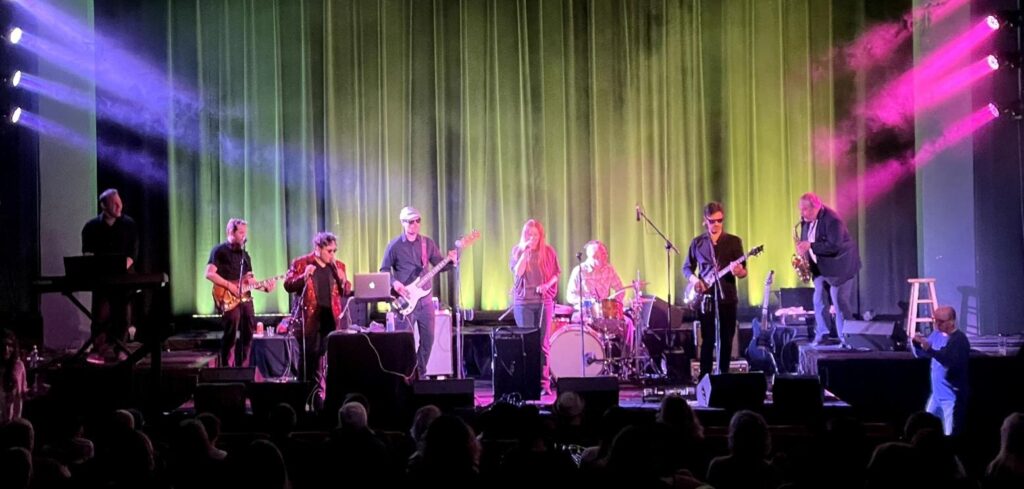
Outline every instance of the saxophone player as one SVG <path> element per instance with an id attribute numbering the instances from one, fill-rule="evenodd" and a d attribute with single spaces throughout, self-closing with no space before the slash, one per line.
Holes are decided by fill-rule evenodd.
<path id="1" fill-rule="evenodd" d="M 844 319 L 852 318 L 853 310 L 852 300 L 856 284 L 855 278 L 861 266 L 858 247 L 852 238 L 845 223 L 834 210 L 823 205 L 820 198 L 816 194 L 809 192 L 801 196 L 798 205 L 801 217 L 799 241 L 795 244 L 797 256 L 806 256 L 814 285 L 814 300 L 816 335 L 813 345 L 820 345 L 827 341 L 830 333 L 828 307 L 830 303 L 836 307 L 835 330 L 842 348 L 849 349 L 844 333 Z"/>

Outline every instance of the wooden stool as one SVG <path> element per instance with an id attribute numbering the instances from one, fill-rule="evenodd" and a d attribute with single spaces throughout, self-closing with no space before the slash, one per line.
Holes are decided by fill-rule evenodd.
<path id="1" fill-rule="evenodd" d="M 938 307 L 938 302 L 935 287 L 935 278 L 913 278 L 907 280 L 911 285 L 910 297 L 906 322 L 906 327 L 908 339 L 912 339 L 917 330 L 917 323 L 932 323 L 933 320 L 931 316 Z M 930 308 L 929 314 L 924 317 L 919 317 L 918 312 L 920 305 L 928 305 Z M 927 297 L 923 299 L 919 297 L 922 284 L 927 284 Z"/>

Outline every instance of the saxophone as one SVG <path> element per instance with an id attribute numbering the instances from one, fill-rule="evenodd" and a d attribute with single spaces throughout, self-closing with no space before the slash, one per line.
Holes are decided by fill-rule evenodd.
<path id="1" fill-rule="evenodd" d="M 809 283 L 812 279 L 812 273 L 810 267 L 810 263 L 807 257 L 795 252 L 792 256 L 791 263 L 799 278 L 804 283 Z M 798 222 L 794 228 L 793 237 L 795 246 L 800 240 L 799 231 L 801 222 Z"/>

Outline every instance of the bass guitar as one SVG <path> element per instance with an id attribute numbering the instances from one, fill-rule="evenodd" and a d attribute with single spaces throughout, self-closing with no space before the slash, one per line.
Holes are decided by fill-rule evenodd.
<path id="1" fill-rule="evenodd" d="M 233 294 L 228 288 L 218 285 L 214 285 L 212 292 L 213 299 L 218 312 L 222 314 L 233 309 L 243 302 L 248 302 L 252 300 L 251 290 L 255 289 L 259 289 L 267 287 L 279 280 L 283 279 L 287 275 L 283 274 L 247 284 L 243 284 L 240 296 Z"/>
<path id="2" fill-rule="evenodd" d="M 696 309 L 700 303 L 706 291 L 710 290 L 715 283 L 732 272 L 733 267 L 740 264 L 749 258 L 760 255 L 764 249 L 764 245 L 759 245 L 749 251 L 738 259 L 731 262 L 724 267 L 715 274 L 706 279 L 702 278 L 695 283 L 688 283 L 684 292 L 683 299 L 684 305 L 691 309 Z"/>
<path id="3" fill-rule="evenodd" d="M 420 299 L 431 293 L 433 277 L 452 261 L 448 256 L 446 258 L 409 284 L 405 284 L 406 296 L 399 295 L 393 299 L 391 303 L 392 309 L 402 316 L 406 316 L 412 313 Z M 456 241 L 456 248 L 463 249 L 474 243 L 480 236 L 479 230 L 473 230 L 472 232 Z"/>

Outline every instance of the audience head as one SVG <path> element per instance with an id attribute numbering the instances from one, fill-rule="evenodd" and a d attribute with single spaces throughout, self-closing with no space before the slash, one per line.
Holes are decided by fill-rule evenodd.
<path id="1" fill-rule="evenodd" d="M 450 415 L 442 415 L 431 423 L 424 438 L 423 449 L 423 461 L 434 469 L 445 467 L 455 470 L 476 470 L 479 462 L 480 447 L 472 429 L 460 418 Z"/>
<path id="2" fill-rule="evenodd" d="M 291 433 L 297 425 L 297 414 L 294 408 L 289 403 L 279 403 L 271 409 L 269 416 L 269 429 L 272 435 L 279 435 Z"/>
<path id="3" fill-rule="evenodd" d="M 926 429 L 934 429 L 942 432 L 943 428 L 942 421 L 934 415 L 925 411 L 918 411 L 909 416 L 904 426 L 903 437 L 903 441 L 911 442 L 918 433 Z"/>
<path id="4" fill-rule="evenodd" d="M 731 453 L 736 456 L 747 458 L 757 458 L 762 459 L 768 456 L 771 449 L 771 439 L 767 424 L 762 416 L 754 411 L 742 410 L 735 413 L 730 422 L 728 439 Z"/>
<path id="5" fill-rule="evenodd" d="M 696 416 L 696 414 L 684 398 L 678 395 L 667 395 L 663 399 L 656 417 L 657 421 L 673 427 L 679 430 L 685 436 L 691 439 L 703 439 L 703 427 Z"/>
<path id="6" fill-rule="evenodd" d="M 426 405 L 418 409 L 415 413 L 412 426 L 410 430 L 410 434 L 413 440 L 417 445 L 421 444 L 429 427 L 436 419 L 442 415 L 441 411 L 437 406 L 431 405 Z"/>
<path id="7" fill-rule="evenodd" d="M 0 454 L 0 479 L 4 484 L 5 487 L 9 487 L 13 489 L 23 489 L 28 488 L 32 478 L 33 465 L 31 452 L 22 447 L 12 447 L 3 450 Z"/>
<path id="8" fill-rule="evenodd" d="M 31 453 L 34 451 L 35 431 L 32 423 L 26 419 L 20 418 L 16 418 L 5 424 L 0 427 L 0 449 L 16 447 L 24 448 Z"/>
<path id="9" fill-rule="evenodd" d="M 338 416 L 338 426 L 343 429 L 359 430 L 368 428 L 367 419 L 367 413 L 365 407 L 361 404 L 357 402 L 348 402 L 339 409 Z"/>
<path id="10" fill-rule="evenodd" d="M 198 415 L 196 418 L 202 425 L 206 432 L 207 436 L 211 443 L 215 443 L 218 438 L 221 431 L 221 422 L 217 416 L 211 413 L 205 412 Z"/>

